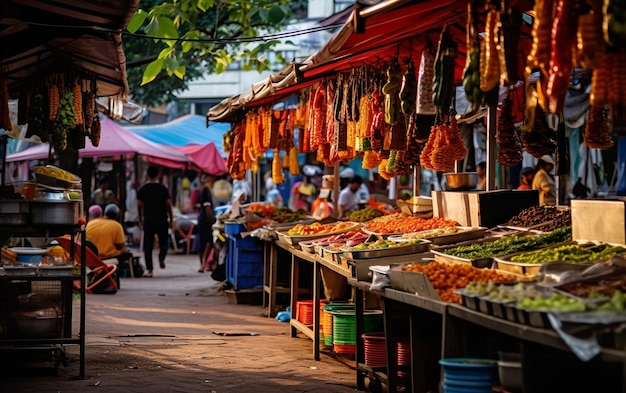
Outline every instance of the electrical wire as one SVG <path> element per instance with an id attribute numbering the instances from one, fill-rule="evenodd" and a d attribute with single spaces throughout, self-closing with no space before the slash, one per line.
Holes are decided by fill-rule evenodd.
<path id="1" fill-rule="evenodd" d="M 24 22 L 31 26 L 51 28 L 74 29 L 100 32 L 118 34 L 154 40 L 174 41 L 181 42 L 212 43 L 218 44 L 223 43 L 247 43 L 268 41 L 286 38 L 333 29 L 344 26 L 344 24 L 336 24 L 324 26 L 319 26 L 295 31 L 270 34 L 262 36 L 227 38 L 218 39 L 206 38 L 190 39 L 165 37 L 132 33 L 116 29 L 110 29 L 97 26 L 80 26 L 58 25 L 33 22 Z"/>

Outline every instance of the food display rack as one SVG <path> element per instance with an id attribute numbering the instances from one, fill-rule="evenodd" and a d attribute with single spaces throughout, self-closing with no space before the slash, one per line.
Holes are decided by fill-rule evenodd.
<path id="1" fill-rule="evenodd" d="M 62 357 L 63 345 L 79 345 L 79 379 L 85 379 L 85 314 L 86 310 L 85 295 L 86 268 L 85 264 L 80 264 L 80 276 L 61 274 L 57 276 L 53 275 L 40 276 L 34 275 L 21 275 L 0 276 L 0 292 L 4 296 L 11 293 L 11 289 L 16 283 L 31 288 L 44 288 L 41 292 L 45 295 L 51 295 L 49 288 L 55 288 L 56 303 L 60 306 L 61 318 L 61 325 L 59 329 L 50 330 L 45 326 L 42 335 L 41 326 L 24 326 L 18 335 L 12 334 L 9 328 L 6 335 L 0 335 L 0 351 L 11 353 L 28 351 L 33 353 L 52 352 L 57 359 L 55 366 L 58 367 L 58 359 Z M 55 237 L 70 234 L 72 243 L 77 235 L 85 237 L 85 228 L 77 225 L 50 225 L 38 228 L 20 225 L 5 225 L 0 228 L 0 239 L 3 243 L 10 238 L 16 236 L 36 236 Z M 76 279 L 80 281 L 79 331 L 73 334 L 72 329 L 72 296 L 73 284 Z M 8 308 L 5 303 L 5 308 L 0 308 L 0 320 L 11 321 L 11 313 L 15 310 Z M 81 254 L 81 260 L 85 260 L 85 248 L 84 243 L 80 250 Z"/>

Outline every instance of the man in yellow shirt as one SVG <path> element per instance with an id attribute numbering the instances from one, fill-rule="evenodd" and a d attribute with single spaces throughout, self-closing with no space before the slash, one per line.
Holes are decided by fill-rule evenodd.
<path id="1" fill-rule="evenodd" d="M 114 258 L 118 258 L 118 264 L 127 263 L 132 260 L 132 253 L 127 249 L 123 227 L 117 220 L 119 213 L 119 208 L 114 204 L 108 204 L 105 208 L 103 217 L 96 218 L 88 222 L 86 229 L 87 238 L 98 248 L 98 255 L 101 259 Z"/>

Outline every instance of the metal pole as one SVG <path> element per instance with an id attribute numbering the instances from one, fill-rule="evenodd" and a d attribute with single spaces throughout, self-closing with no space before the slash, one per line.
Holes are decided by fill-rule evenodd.
<path id="1" fill-rule="evenodd" d="M 496 161 L 496 139 L 495 139 L 497 124 L 496 120 L 497 110 L 497 105 L 489 105 L 487 112 L 487 141 L 486 152 L 487 156 L 486 167 L 486 191 L 491 191 L 496 189 L 495 175 L 496 173 L 495 169 Z"/>
<path id="2" fill-rule="evenodd" d="M 333 204 L 333 215 L 335 218 L 339 218 L 339 206 L 338 202 L 340 190 L 340 185 L 339 170 L 340 166 L 339 162 L 335 162 L 333 169 L 333 192 L 332 196 Z"/>
<path id="3" fill-rule="evenodd" d="M 420 196 L 421 194 L 421 168 L 418 164 L 414 166 L 413 181 L 413 195 L 416 196 Z"/>

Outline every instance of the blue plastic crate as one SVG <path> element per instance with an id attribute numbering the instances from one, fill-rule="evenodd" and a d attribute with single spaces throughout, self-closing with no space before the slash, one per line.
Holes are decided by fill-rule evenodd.
<path id="1" fill-rule="evenodd" d="M 237 235 L 245 231 L 245 225 L 241 223 L 231 222 L 225 222 L 224 225 L 224 232 L 228 235 Z"/>
<path id="2" fill-rule="evenodd" d="M 261 242 L 258 238 L 247 236 L 249 237 L 242 238 L 239 236 L 231 236 L 229 238 L 234 248 L 241 249 L 260 251 L 264 248 Z"/>
<path id="3" fill-rule="evenodd" d="M 248 250 L 241 248 L 230 248 L 229 253 L 230 259 L 227 263 L 227 273 L 228 281 L 232 284 L 234 289 L 249 289 L 262 286 L 264 270 L 263 262 L 263 253 L 259 250 Z"/>

